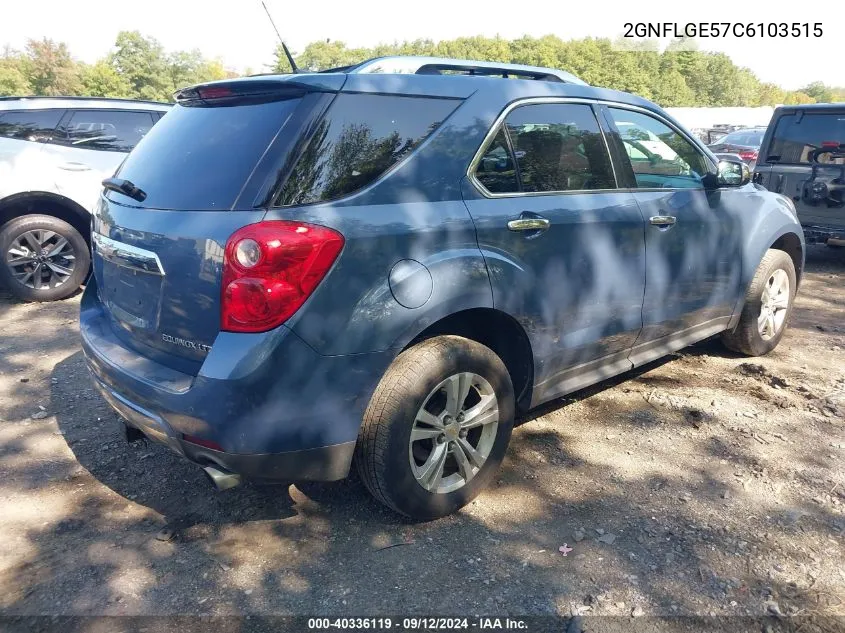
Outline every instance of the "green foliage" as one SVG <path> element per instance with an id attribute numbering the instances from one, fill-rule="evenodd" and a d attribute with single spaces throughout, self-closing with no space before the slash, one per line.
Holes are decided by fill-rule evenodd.
<path id="1" fill-rule="evenodd" d="M 833 87 L 827 86 L 821 82 L 814 82 L 801 89 L 801 92 L 820 103 L 845 102 L 845 87 Z"/>
<path id="2" fill-rule="evenodd" d="M 128 79 L 117 71 L 111 64 L 103 59 L 92 65 L 86 65 L 81 68 L 81 79 L 83 87 L 83 94 L 98 97 L 126 97 L 132 93 L 132 87 Z"/>
<path id="3" fill-rule="evenodd" d="M 783 103 L 808 103 L 817 100 L 845 100 L 845 89 L 830 88 L 819 82 L 800 91 L 788 92 L 773 84 L 762 83 L 750 70 L 736 66 L 725 54 L 699 51 L 695 41 L 684 38 L 673 40 L 661 54 L 653 41 L 625 41 L 590 38 L 566 41 L 552 35 L 538 38 L 526 36 L 511 41 L 498 37 L 465 37 L 438 42 L 427 39 L 378 45 L 372 48 L 349 48 L 341 41 L 321 41 L 308 44 L 295 61 L 301 69 L 313 71 L 349 65 L 374 57 L 390 55 L 424 55 L 495 61 L 559 68 L 572 72 L 591 84 L 635 93 L 667 107 L 680 106 L 771 106 Z M 290 65 L 279 47 L 276 52 L 275 72 L 290 72 Z"/>
<path id="4" fill-rule="evenodd" d="M 156 39 L 145 37 L 136 31 L 125 31 L 118 34 L 113 51 L 105 57 L 90 65 L 74 60 L 65 43 L 56 43 L 49 39 L 29 40 L 24 53 L 6 49 L 0 56 L 0 95 L 33 95 L 46 96 L 67 95 L 100 96 L 170 101 L 174 91 L 189 85 L 236 76 L 234 72 L 227 70 L 221 61 L 205 59 L 199 50 L 167 52 Z"/>
<path id="5" fill-rule="evenodd" d="M 32 89 L 24 67 L 25 59 L 23 55 L 7 48 L 0 57 L 0 95 L 5 95 L 18 96 L 27 95 L 32 93 Z"/>
<path id="6" fill-rule="evenodd" d="M 736 66 L 725 54 L 699 51 L 695 41 L 683 38 L 672 41 L 662 53 L 654 42 L 589 38 L 564 41 L 552 34 L 538 38 L 526 36 L 513 40 L 496 37 L 472 36 L 437 42 L 427 39 L 379 44 L 371 48 L 349 48 L 344 42 L 327 40 L 309 43 L 295 59 L 299 69 L 313 71 L 354 64 L 372 57 L 391 55 L 421 55 L 497 61 L 559 68 L 572 72 L 591 84 L 631 92 L 666 106 L 765 106 L 845 100 L 845 87 L 831 87 L 817 81 L 797 91 L 786 91 L 774 84 L 761 82 L 750 70 Z M 29 41 L 23 53 L 7 49 L 0 54 L 0 95 L 81 95 L 122 97 L 168 101 L 176 90 L 193 84 L 237 76 L 219 60 L 207 60 L 199 50 L 167 52 L 159 41 L 135 31 L 118 32 L 114 48 L 107 56 L 90 65 L 74 60 L 65 44 L 46 39 Z M 274 72 L 290 73 L 291 67 L 279 46 L 272 68 Z"/>
<path id="7" fill-rule="evenodd" d="M 128 80 L 130 87 L 129 97 L 152 100 L 167 100 L 173 91 L 172 78 L 163 47 L 156 39 L 143 37 L 138 31 L 124 32 L 117 34 L 116 49 L 108 56 L 108 61 L 117 72 Z"/>
<path id="8" fill-rule="evenodd" d="M 785 105 L 799 105 L 803 104 L 814 103 L 815 101 L 811 96 L 801 91 L 794 91 L 786 94 L 784 102 Z"/>
<path id="9" fill-rule="evenodd" d="M 46 37 L 41 40 L 29 40 L 26 47 L 26 55 L 22 59 L 22 67 L 28 82 L 35 94 L 51 96 L 59 95 L 78 94 L 82 87 L 78 66 L 71 56 L 65 43 L 56 43 Z"/>

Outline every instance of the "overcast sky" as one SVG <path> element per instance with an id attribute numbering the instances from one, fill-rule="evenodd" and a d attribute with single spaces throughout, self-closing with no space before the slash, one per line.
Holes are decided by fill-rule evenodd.
<path id="1" fill-rule="evenodd" d="M 297 53 L 309 42 L 327 38 L 344 41 L 351 46 L 371 46 L 381 42 L 422 38 L 438 40 L 471 35 L 501 36 L 508 38 L 553 34 L 565 39 L 587 37 L 616 37 L 622 34 L 625 22 L 822 22 L 824 36 L 782 39 L 758 38 L 700 39 L 701 49 L 726 52 L 738 65 L 750 68 L 759 78 L 793 90 L 817 79 L 831 85 L 845 85 L 845 67 L 842 63 L 842 37 L 845 30 L 845 12 L 833 10 L 830 3 L 817 4 L 790 0 L 673 0 L 602 0 L 595 2 L 564 0 L 501 2 L 494 0 L 426 0 L 419 2 L 396 0 L 294 0 L 265 0 L 290 48 Z M 168 50 L 198 48 L 208 57 L 220 57 L 226 66 L 260 72 L 272 61 L 276 38 L 258 0 L 0 0 L 4 6 L 0 15 L 0 42 L 20 49 L 28 38 L 46 37 L 67 42 L 75 56 L 89 63 L 109 52 L 118 31 L 136 29 L 161 41 Z"/>

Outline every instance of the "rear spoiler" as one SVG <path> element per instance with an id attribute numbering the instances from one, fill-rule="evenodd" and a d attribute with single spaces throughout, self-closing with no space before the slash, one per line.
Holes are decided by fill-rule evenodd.
<path id="1" fill-rule="evenodd" d="M 211 82 L 184 88 L 175 92 L 173 96 L 177 103 L 182 103 L 198 101 L 205 102 L 215 102 L 248 99 L 281 99 L 294 98 L 310 92 L 340 92 L 347 78 L 345 74 L 326 74 L 324 75 L 286 75 L 258 76 Z"/>

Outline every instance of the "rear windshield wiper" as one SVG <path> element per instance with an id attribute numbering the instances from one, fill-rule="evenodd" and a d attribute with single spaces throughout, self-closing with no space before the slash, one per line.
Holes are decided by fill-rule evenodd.
<path id="1" fill-rule="evenodd" d="M 146 198 L 148 194 L 139 188 L 130 181 L 125 179 L 115 178 L 107 178 L 100 183 L 105 189 L 123 194 L 140 202 L 143 202 Z"/>

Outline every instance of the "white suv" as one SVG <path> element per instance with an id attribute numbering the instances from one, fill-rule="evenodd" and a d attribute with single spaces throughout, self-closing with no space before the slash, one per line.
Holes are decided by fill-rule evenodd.
<path id="1" fill-rule="evenodd" d="M 102 180 L 111 176 L 127 154 L 169 109 L 168 104 L 115 99 L 51 97 L 7 98 L 0 98 L 0 285 L 22 300 L 48 301 L 64 298 L 74 293 L 87 276 L 90 265 L 89 244 L 91 212 L 98 199 Z"/>

